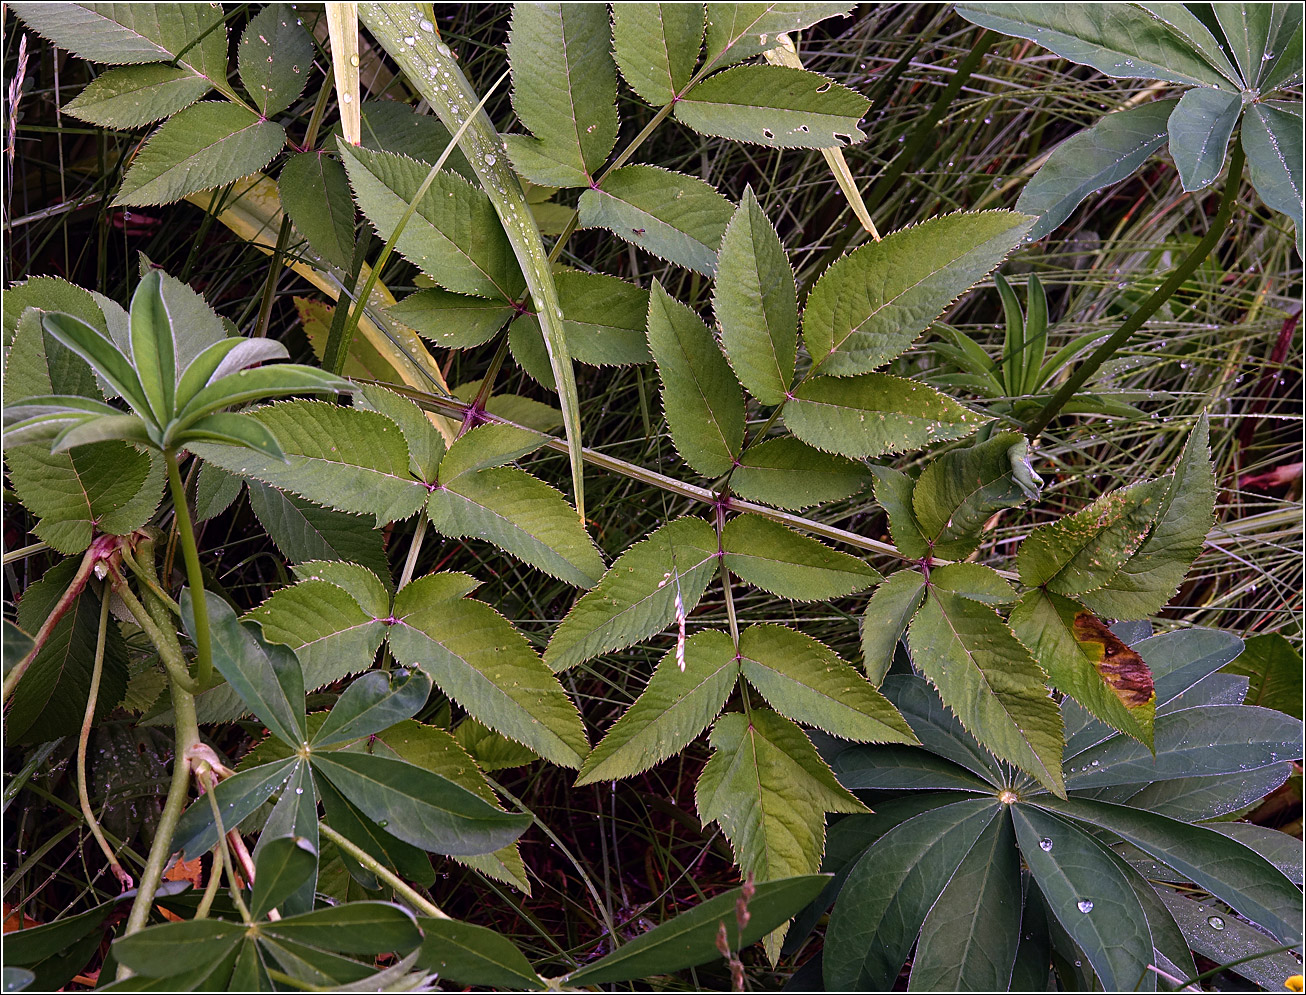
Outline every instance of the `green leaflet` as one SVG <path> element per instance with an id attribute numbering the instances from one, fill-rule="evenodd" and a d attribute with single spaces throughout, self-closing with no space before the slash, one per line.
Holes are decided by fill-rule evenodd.
<path id="1" fill-rule="evenodd" d="M 1244 652 L 1224 668 L 1224 672 L 1247 676 L 1251 680 L 1245 703 L 1283 711 L 1300 719 L 1302 715 L 1302 693 L 1303 677 L 1300 654 L 1289 640 L 1278 632 L 1251 637 L 1246 641 Z"/>
<path id="2" fill-rule="evenodd" d="M 350 269 L 355 241 L 355 209 L 345 168 L 338 159 L 313 151 L 292 156 L 284 165 L 278 179 L 278 191 L 282 206 L 298 230 L 307 240 L 312 249 L 326 261 L 346 270 Z"/>
<path id="3" fill-rule="evenodd" d="M 753 514 L 745 514 L 730 520 L 723 530 L 721 541 L 726 567 L 746 582 L 774 594 L 800 602 L 822 601 L 855 593 L 880 580 L 880 575 L 863 561 L 850 555 L 833 550 L 814 539 L 794 532 L 783 525 Z"/>
<path id="4" fill-rule="evenodd" d="M 534 752 L 494 731 L 469 716 L 462 721 L 453 731 L 455 739 L 483 771 L 488 772 L 527 765 L 537 759 Z"/>
<path id="5" fill-rule="evenodd" d="M 486 604 L 461 597 L 466 590 L 462 575 L 434 574 L 411 583 L 398 593 L 392 613 L 397 620 L 389 629 L 389 644 L 396 658 L 408 665 L 422 667 L 449 696 L 484 724 L 525 745 L 560 766 L 578 767 L 589 749 L 584 727 L 574 704 L 523 637 L 503 617 Z"/>
<path id="6" fill-rule="evenodd" d="M 563 326 L 569 348 L 577 361 L 599 366 L 641 364 L 650 361 L 646 332 L 649 298 L 648 291 L 607 275 L 565 271 L 554 273 L 563 312 Z M 515 355 L 530 375 L 546 386 L 553 388 L 553 380 L 536 318 L 527 314 L 514 321 L 511 332 Z M 525 336 L 530 336 L 532 355 L 539 355 L 542 360 L 528 367 L 522 361 L 521 350 Z"/>
<path id="7" fill-rule="evenodd" d="M 1204 413 L 1190 436 L 1173 473 L 1160 479 L 1158 486 L 1164 485 L 1168 476 L 1168 489 L 1159 503 L 1151 529 L 1140 546 L 1130 554 L 1115 573 L 1107 576 L 1098 587 L 1083 593 L 1082 601 L 1099 614 L 1116 619 L 1141 619 L 1160 611 L 1174 594 L 1201 549 L 1214 520 L 1215 488 L 1214 470 L 1210 459 L 1208 418 Z"/>
<path id="8" fill-rule="evenodd" d="M 900 570 L 892 575 L 876 589 L 868 603 L 861 627 L 861 645 L 863 657 L 863 668 L 872 685 L 877 687 L 881 685 L 892 663 L 897 646 L 924 598 L 925 582 L 921 574 L 912 570 Z"/>
<path id="9" fill-rule="evenodd" d="M 1219 964 L 1243 961 L 1230 967 L 1230 971 L 1268 990 L 1276 989 L 1287 978 L 1301 971 L 1301 963 L 1289 952 L 1269 953 L 1281 946 L 1260 930 L 1226 914 L 1223 905 L 1213 900 L 1198 902 L 1164 887 L 1155 890 L 1181 929 L 1185 942 L 1197 953 Z M 1221 923 L 1223 928 L 1217 930 L 1212 924 L 1213 919 Z M 1252 959 L 1244 959 L 1256 954 L 1260 954 Z"/>
<path id="10" fill-rule="evenodd" d="M 1195 88 L 1184 93 L 1168 119 L 1169 150 L 1179 172 L 1184 189 L 1190 191 L 1203 189 L 1216 180 L 1223 169 L 1229 139 L 1242 113 L 1243 105 L 1238 94 L 1219 89 Z"/>
<path id="11" fill-rule="evenodd" d="M 197 521 L 205 521 L 224 513 L 240 496 L 245 483 L 240 478 L 210 464 L 203 463 L 200 468 L 196 486 L 195 513 Z"/>
<path id="12" fill-rule="evenodd" d="M 260 114 L 265 117 L 273 116 L 285 110 L 298 98 L 307 80 L 315 53 L 312 38 L 304 28 L 292 5 L 270 4 L 252 18 L 242 34 L 238 49 L 238 71 L 242 83 Z"/>
<path id="13" fill-rule="evenodd" d="M 643 692 L 613 726 L 585 760 L 575 785 L 579 786 L 604 780 L 614 780 L 640 773 L 678 753 L 711 724 L 734 689 L 739 673 L 739 661 L 729 635 L 708 629 L 686 639 L 682 667 L 677 665 L 676 650 L 669 651 L 662 659 Z"/>
<path id="14" fill-rule="evenodd" d="M 1263 55 L 1266 51 L 1276 16 L 1283 17 L 1273 8 L 1241 5 L 1236 7 L 1212 7 L 1212 13 L 1229 44 L 1229 48 L 1236 62 L 1242 79 L 1248 87 L 1254 87 L 1265 70 Z"/>
<path id="15" fill-rule="evenodd" d="M 283 556 L 292 563 L 320 560 L 345 560 L 355 562 L 376 573 L 388 573 L 389 565 L 382 547 L 383 533 L 375 528 L 369 518 L 336 511 L 316 505 L 293 494 L 285 493 L 252 479 L 248 484 L 250 508 Z M 239 487 L 240 477 L 232 476 Z"/>
<path id="16" fill-rule="evenodd" d="M 414 402 L 392 391 L 377 385 L 363 385 L 354 395 L 354 406 L 373 410 L 395 422 L 399 427 L 409 451 L 409 466 L 412 473 L 422 482 L 430 484 L 436 480 L 441 463 L 446 453 L 446 446 L 443 436 L 435 430 L 427 416 Z"/>
<path id="17" fill-rule="evenodd" d="M 439 483 L 450 486 L 464 476 L 477 474 L 482 470 L 503 466 L 539 448 L 548 440 L 544 434 L 513 425 L 501 424 L 488 424 L 474 428 L 457 439 L 439 466 Z"/>
<path id="18" fill-rule="evenodd" d="M 580 599 L 555 631 L 543 658 L 556 673 L 606 652 L 625 648 L 664 630 L 677 616 L 677 598 L 686 614 L 697 605 L 716 569 L 718 554 L 716 533 L 705 521 L 690 517 L 671 521 L 629 549 L 614 562 L 595 588 Z"/>
<path id="19" fill-rule="evenodd" d="M 668 104 L 681 93 L 691 78 L 702 46 L 705 26 L 705 14 L 702 2 L 686 3 L 660 3 L 618 4 L 612 7 L 614 55 L 624 79 L 641 98 L 656 107 Z"/>
<path id="20" fill-rule="evenodd" d="M 914 744 L 919 741 L 893 706 L 845 661 L 821 642 L 785 626 L 763 624 L 751 626 L 740 635 L 740 670 L 777 712 L 796 722 L 814 726 L 840 738 L 862 742 L 897 742 Z"/>
<path id="21" fill-rule="evenodd" d="M 1020 432 L 1002 432 L 975 446 L 949 451 L 932 462 L 923 470 L 912 491 L 912 503 L 916 522 L 935 556 L 952 559 L 963 558 L 978 548 L 983 527 L 998 510 L 1020 506 L 1039 497 L 1042 480 L 1032 468 L 1026 441 Z"/>
<path id="22" fill-rule="evenodd" d="M 470 923 L 449 919 L 422 918 L 417 922 L 425 935 L 417 963 L 424 970 L 436 973 L 443 979 L 463 985 L 476 985 L 498 990 L 537 990 L 545 987 L 519 949 L 508 939 L 491 929 Z"/>
<path id="23" fill-rule="evenodd" d="M 513 80 L 513 107 L 524 126 L 536 137 L 506 135 L 505 144 L 514 167 L 531 182 L 562 187 L 591 186 L 592 178 L 614 147 L 618 130 L 615 71 L 610 48 L 610 27 L 606 8 L 592 4 L 535 3 L 515 6 L 507 49 Z"/>
<path id="24" fill-rule="evenodd" d="M 863 465 L 847 458 L 819 451 L 790 436 L 784 436 L 748 446 L 740 457 L 740 465 L 731 473 L 731 491 L 745 498 L 791 510 L 801 510 L 810 506 L 849 497 L 859 491 L 867 482 L 869 475 Z"/>
<path id="25" fill-rule="evenodd" d="M 847 13 L 853 5 L 849 3 L 760 2 L 756 3 L 707 3 L 707 21 L 705 70 L 727 66 L 755 56 L 773 47 L 776 34 L 803 29 L 831 17 Z"/>
<path id="26" fill-rule="evenodd" d="M 987 606 L 954 593 L 933 588 L 909 628 L 908 641 L 913 663 L 938 689 L 941 696 L 971 734 L 991 753 L 1027 771 L 1053 792 L 1065 794 L 1061 771 L 1062 721 L 1056 705 L 1048 695 L 1043 671 L 1000 616 Z"/>
<path id="27" fill-rule="evenodd" d="M 861 141 L 866 137 L 857 125 L 871 104 L 864 96 L 819 74 L 801 69 L 768 65 L 744 65 L 715 74 L 692 88 L 675 106 L 675 118 L 702 134 L 780 148 L 835 148 Z"/>
<path id="28" fill-rule="evenodd" d="M 1295 225 L 1299 257 L 1303 252 L 1303 118 L 1301 106 L 1283 101 L 1267 101 L 1252 104 L 1243 118 L 1241 138 L 1247 157 L 1248 176 L 1260 197 L 1268 206 L 1287 215 Z"/>
<path id="29" fill-rule="evenodd" d="M 871 465 L 869 469 L 875 480 L 875 499 L 887 513 L 890 535 L 901 553 L 913 559 L 923 559 L 929 551 L 929 546 L 919 524 L 916 520 L 913 499 L 915 480 L 905 472 L 887 466 Z"/>
<path id="30" fill-rule="evenodd" d="M 812 377 L 800 384 L 785 409 L 784 421 L 797 437 L 817 448 L 852 458 L 863 458 L 916 449 L 935 442 L 965 438 L 989 420 L 923 384 L 879 373 L 869 373 L 854 377 Z"/>
<path id="31" fill-rule="evenodd" d="M 797 300 L 793 272 L 777 234 L 749 186 L 722 239 L 713 296 L 713 309 L 720 332 L 722 347 L 740 383 L 762 404 L 775 405 L 783 403 L 794 379 L 797 341 Z"/>
<path id="32" fill-rule="evenodd" d="M 664 259 L 708 276 L 714 275 L 721 239 L 734 213 L 734 207 L 710 185 L 694 177 L 648 165 L 628 165 L 614 170 L 606 176 L 602 187 L 588 189 L 582 193 L 578 206 L 580 227 L 604 227 L 619 237 Z"/>
<path id="33" fill-rule="evenodd" d="M 711 742 L 714 751 L 700 776 L 694 793 L 701 822 L 717 821 L 730 841 L 740 870 L 760 882 L 815 872 L 819 868 L 824 847 L 826 812 L 858 813 L 867 808 L 839 784 L 800 728 L 774 712 L 755 707 L 749 715 L 734 712 L 721 716 L 713 727 Z M 779 936 L 771 933 L 767 951 L 775 958 L 783 935 L 783 926 Z"/>
<path id="34" fill-rule="evenodd" d="M 994 269 L 1027 234 L 1033 219 L 1008 211 L 946 214 L 890 234 L 843 257 L 824 272 L 810 294 L 803 317 L 803 337 L 813 358 L 814 373 L 841 376 L 870 372 L 897 357 L 964 292 Z"/>
<path id="35" fill-rule="evenodd" d="M 113 203 L 117 206 L 146 206 L 172 203 L 193 193 L 226 184 L 263 169 L 285 144 L 286 134 L 281 125 L 261 118 L 247 109 L 230 103 L 202 102 L 180 111 L 156 130 L 133 162 Z"/>
<path id="36" fill-rule="evenodd" d="M 661 378 L 664 411 L 678 452 L 692 468 L 707 478 L 724 474 L 733 466 L 741 451 L 744 431 L 744 401 L 739 385 L 710 331 L 694 311 L 670 297 L 656 280 L 650 297 L 648 319 L 648 341 Z"/>
<path id="37" fill-rule="evenodd" d="M 414 293 L 386 309 L 387 314 L 411 328 L 441 348 L 461 349 L 475 347 L 491 340 L 516 312 L 507 300 L 475 297 L 456 294 L 437 288 L 431 288 Z"/>
<path id="38" fill-rule="evenodd" d="M 211 81 L 188 70 L 159 63 L 115 68 L 101 74 L 75 98 L 63 107 L 64 111 L 85 122 L 103 127 L 121 130 L 138 127 L 169 117 L 197 101 L 212 88 Z"/>
<path id="39" fill-rule="evenodd" d="M 1058 689 L 1070 695 L 1101 721 L 1151 746 L 1156 702 L 1152 676 L 1142 658 L 1109 631 L 1101 621 L 1074 602 L 1045 590 L 1026 591 L 1008 619 L 1018 638 L 1028 647 Z"/>
<path id="40" fill-rule="evenodd" d="M 511 245 L 488 195 L 454 172 L 439 172 L 395 244 L 400 253 L 448 290 L 501 301 L 513 301 L 526 286 Z M 401 155 L 349 146 L 341 140 L 339 146 L 358 205 L 384 240 L 391 237 L 399 221 L 429 173 L 431 167 Z"/>
<path id="41" fill-rule="evenodd" d="M 258 479 L 339 511 L 373 515 L 379 525 L 413 515 L 427 498 L 427 488 L 410 476 L 408 447 L 396 423 L 376 413 L 314 401 L 293 401 L 269 405 L 257 410 L 256 417 L 275 434 L 287 456 L 287 462 L 247 450 L 209 444 L 197 444 L 191 447 L 196 454 L 227 471 Z"/>
<path id="42" fill-rule="evenodd" d="M 13 285 L 4 291 L 8 303 L 3 310 L 3 348 L 5 352 L 5 391 L 10 404 L 30 396 L 51 393 L 79 393 L 90 396 L 85 390 L 76 390 L 64 385 L 52 386 L 47 361 L 47 348 L 51 341 L 57 350 L 64 348 L 46 336 L 44 343 L 33 343 L 28 360 L 33 365 L 20 375 L 15 365 L 21 353 L 11 352 L 20 322 L 29 307 L 71 314 L 107 335 L 108 326 L 103 306 L 122 314 L 122 309 L 117 304 L 58 277 L 38 276 Z M 34 329 L 40 329 L 39 318 L 33 321 Z"/>
<path id="43" fill-rule="evenodd" d="M 1168 139 L 1168 120 L 1176 105 L 1174 100 L 1161 100 L 1107 115 L 1091 127 L 1074 135 L 1056 147 L 1043 165 L 1022 191 L 1017 201 L 1017 210 L 1040 217 L 1025 236 L 1031 240 L 1042 238 L 1060 226 L 1090 194 L 1122 180 L 1137 170 Z"/>

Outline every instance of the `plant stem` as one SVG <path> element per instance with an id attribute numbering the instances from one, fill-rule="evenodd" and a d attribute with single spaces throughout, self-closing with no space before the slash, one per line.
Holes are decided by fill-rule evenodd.
<path id="1" fill-rule="evenodd" d="M 7 702 L 20 680 L 50 636 L 59 621 L 72 605 L 85 586 L 98 557 L 97 551 L 94 545 L 87 550 L 79 567 L 68 587 L 34 637 L 32 649 L 14 665 L 3 681 L 3 700 Z"/>
<path id="2" fill-rule="evenodd" d="M 422 914 L 431 918 L 446 919 L 452 918 L 442 911 L 439 907 L 419 893 L 388 868 L 326 823 L 319 823 L 319 831 L 359 863 L 388 884 Z"/>
<path id="3" fill-rule="evenodd" d="M 131 591 L 124 578 L 117 578 L 114 589 L 133 616 L 138 624 L 157 649 L 170 678 L 188 692 L 198 693 L 203 687 L 191 676 L 179 643 L 176 638 L 158 624 L 152 613 Z"/>
<path id="4" fill-rule="evenodd" d="M 424 505 L 418 518 L 414 533 L 411 539 L 406 559 L 398 585 L 398 590 L 401 590 L 411 581 L 429 522 L 429 518 Z"/>
<path id="5" fill-rule="evenodd" d="M 221 884 L 224 864 L 224 849 L 215 847 L 210 872 L 210 877 L 195 913 L 194 918 L 199 919 L 207 918 L 212 905 Z"/>
<path id="6" fill-rule="evenodd" d="M 1236 143 L 1231 154 L 1226 181 L 1218 210 L 1206 234 L 1170 275 L 1121 325 L 1088 359 L 1081 363 L 1046 404 L 1026 429 L 1026 435 L 1032 440 L 1037 438 L 1090 377 L 1126 343 L 1173 295 L 1197 269 L 1219 242 L 1230 221 L 1241 181 L 1245 157 L 1241 143 Z"/>
<path id="7" fill-rule="evenodd" d="M 252 337 L 261 338 L 266 337 L 277 286 L 282 269 L 281 263 L 289 238 L 291 223 L 289 215 L 283 213 L 276 243 L 265 282 L 258 317 Z"/>
<path id="8" fill-rule="evenodd" d="M 165 449 L 164 456 L 175 509 L 175 519 L 182 547 L 192 600 L 197 654 L 194 676 L 196 683 L 202 688 L 210 684 L 212 672 L 211 646 L 203 580 L 197 545 L 184 489 L 179 472 L 176 449 Z"/>

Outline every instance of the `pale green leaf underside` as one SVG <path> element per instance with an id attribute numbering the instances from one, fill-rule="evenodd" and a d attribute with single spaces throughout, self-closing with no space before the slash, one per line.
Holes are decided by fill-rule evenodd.
<path id="1" fill-rule="evenodd" d="M 1238 94 L 1223 90 L 1206 88 L 1194 88 L 1183 94 L 1168 120 L 1169 150 L 1179 172 L 1184 189 L 1190 192 L 1203 189 L 1219 177 L 1225 161 L 1228 142 L 1243 110 L 1243 104 Z"/>

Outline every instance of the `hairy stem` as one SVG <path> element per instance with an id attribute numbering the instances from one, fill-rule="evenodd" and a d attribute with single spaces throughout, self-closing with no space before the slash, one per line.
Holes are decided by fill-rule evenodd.
<path id="1" fill-rule="evenodd" d="M 184 487 L 179 473 L 176 449 L 165 449 L 164 454 L 170 487 L 175 507 L 175 520 L 182 548 L 194 611 L 195 638 L 197 655 L 194 677 L 200 688 L 210 684 L 212 673 L 211 645 L 202 572 L 197 545 Z"/>
<path id="2" fill-rule="evenodd" d="M 396 893 L 405 899 L 421 914 L 431 918 L 446 919 L 452 918 L 442 911 L 439 907 L 419 893 L 388 868 L 326 823 L 319 823 L 319 831 L 360 864 L 392 887 Z"/>

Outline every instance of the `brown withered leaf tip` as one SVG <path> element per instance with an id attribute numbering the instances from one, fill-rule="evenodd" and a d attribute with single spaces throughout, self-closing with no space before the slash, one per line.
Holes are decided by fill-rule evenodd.
<path id="1" fill-rule="evenodd" d="M 1073 635 L 1083 645 L 1098 644 L 1101 648 L 1101 656 L 1094 662 L 1098 672 L 1126 706 L 1132 708 L 1144 706 L 1154 698 L 1154 684 L 1150 670 L 1140 655 L 1121 640 L 1095 615 L 1087 611 L 1079 611 L 1073 619 Z"/>

